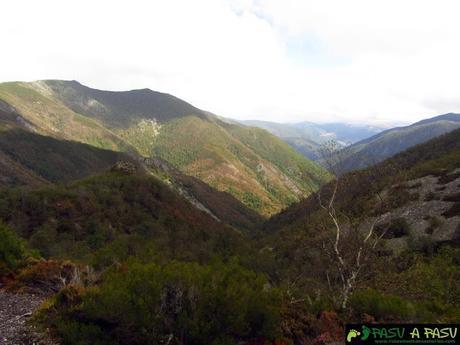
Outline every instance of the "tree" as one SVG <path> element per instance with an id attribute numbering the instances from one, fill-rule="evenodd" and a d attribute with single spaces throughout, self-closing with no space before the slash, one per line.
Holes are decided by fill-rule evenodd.
<path id="1" fill-rule="evenodd" d="M 328 243 L 323 242 L 323 251 L 328 254 L 338 272 L 340 291 L 339 304 L 342 309 L 346 308 L 350 297 L 357 283 L 363 268 L 369 261 L 375 251 L 380 240 L 384 236 L 390 225 L 386 225 L 377 234 L 376 225 L 383 222 L 386 217 L 385 208 L 386 198 L 382 197 L 381 191 L 375 185 L 377 181 L 381 179 L 381 173 L 377 168 L 372 167 L 357 173 L 352 172 L 344 175 L 344 160 L 343 153 L 335 141 L 328 141 L 320 149 L 321 162 L 334 177 L 333 181 L 316 193 L 319 206 L 326 212 L 328 219 L 332 222 L 333 236 Z M 346 194 L 354 196 L 357 190 L 362 188 L 375 189 L 375 197 L 367 210 L 361 209 L 357 213 L 351 205 L 343 205 L 343 201 L 339 206 L 338 195 L 342 194 L 342 199 L 346 199 Z M 331 287 L 331 279 L 328 272 L 326 272 L 328 283 Z"/>

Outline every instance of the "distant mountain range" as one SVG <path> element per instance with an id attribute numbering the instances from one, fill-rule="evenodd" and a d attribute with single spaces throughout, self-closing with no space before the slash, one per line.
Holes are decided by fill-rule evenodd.
<path id="1" fill-rule="evenodd" d="M 371 135 L 372 128 L 355 128 L 343 124 L 315 125 L 310 123 L 287 125 L 263 123 L 280 138 L 261 128 L 246 125 L 205 112 L 177 98 L 145 89 L 123 92 L 93 90 L 74 81 L 42 81 L 31 83 L 0 83 L 0 278 L 1 294 L 11 296 L 0 306 L 14 326 L 26 309 L 16 307 L 18 316 L 8 313 L 18 296 L 50 296 L 30 320 L 34 340 L 27 339 L 29 330 L 15 329 L 23 344 L 34 342 L 36 330 L 46 329 L 59 343 L 72 344 L 242 344 L 316 344 L 343 342 L 344 326 L 350 319 L 384 323 L 437 322 L 454 323 L 459 321 L 460 189 L 460 115 L 448 114 Z M 347 170 L 385 160 L 374 166 L 345 173 L 335 178 L 317 163 L 303 156 L 279 137 L 310 140 L 313 149 L 330 139 L 340 140 L 344 148 L 335 153 Z M 371 136 L 347 146 L 365 135 Z"/>
<path id="2" fill-rule="evenodd" d="M 289 123 L 280 123 L 254 120 L 240 121 L 246 125 L 262 128 L 279 137 L 305 156 L 311 159 L 318 159 L 318 148 L 327 140 L 334 140 L 342 146 L 346 146 L 379 133 L 384 128 L 373 126 L 359 125 L 355 125 L 343 123 L 329 123 L 321 124 L 309 122 Z"/>
<path id="3" fill-rule="evenodd" d="M 75 81 L 46 80 L 28 83 L 14 82 L 0 84 L 0 117 L 3 121 L 27 131 L 61 140 L 74 141 L 87 144 L 97 148 L 119 152 L 125 152 L 143 157 L 159 157 L 169 162 L 183 173 L 197 178 L 220 191 L 226 191 L 251 208 L 264 215 L 272 214 L 299 200 L 318 188 L 330 176 L 323 168 L 302 156 L 283 141 L 264 130 L 224 121 L 218 117 L 203 111 L 173 96 L 145 89 L 122 92 L 101 91 L 87 87 Z M 79 168 L 75 168 L 74 175 L 78 175 Z M 48 179 L 39 172 L 39 178 Z"/>
<path id="4" fill-rule="evenodd" d="M 378 163 L 402 151 L 454 130 L 460 127 L 460 114 L 449 113 L 420 121 L 411 125 L 402 127 L 398 127 L 386 130 L 369 138 L 365 139 L 345 148 L 338 153 L 338 160 L 340 163 L 340 170 L 344 172 L 352 170 L 364 168 Z"/>
<path id="5" fill-rule="evenodd" d="M 344 147 L 340 152 L 343 171 L 363 168 L 381 161 L 408 148 L 460 127 L 460 114 L 448 114 L 421 121 L 412 125 L 384 130 L 378 127 L 353 125 L 341 123 L 319 124 L 308 122 L 285 124 L 262 121 L 244 121 L 240 123 L 201 110 L 171 95 L 145 89 L 122 92 L 103 91 L 87 87 L 75 81 L 46 80 L 28 83 L 14 82 L 0 84 L 0 120 L 1 134 L 0 167 L 0 184 L 20 184 L 37 185 L 48 182 L 65 181 L 80 178 L 105 169 L 119 159 L 121 153 L 135 157 L 163 159 L 185 176 L 191 176 L 222 192 L 227 192 L 248 207 L 265 216 L 274 214 L 318 189 L 330 176 L 320 165 L 311 161 L 319 159 L 317 150 L 325 142 L 332 139 Z M 53 138 L 62 142 L 57 147 L 50 142 Z M 61 165 L 61 169 L 47 169 Z M 32 134 L 43 135 L 40 139 Z M 46 149 L 47 155 L 39 154 Z"/>

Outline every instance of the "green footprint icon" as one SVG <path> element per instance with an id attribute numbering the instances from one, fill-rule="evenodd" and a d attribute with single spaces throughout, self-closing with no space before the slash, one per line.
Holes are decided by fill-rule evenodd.
<path id="1" fill-rule="evenodd" d="M 347 338 L 347 342 L 351 342 L 353 338 L 354 338 L 360 335 L 360 332 L 356 330 L 352 329 L 348 332 Z"/>
<path id="2" fill-rule="evenodd" d="M 367 340 L 367 339 L 369 336 L 371 331 L 370 330 L 367 326 L 363 325 L 362 327 L 362 331 L 363 335 L 361 338 L 361 340 Z"/>

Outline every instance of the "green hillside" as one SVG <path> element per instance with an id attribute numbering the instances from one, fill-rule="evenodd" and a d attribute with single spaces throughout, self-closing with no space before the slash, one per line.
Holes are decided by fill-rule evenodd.
<path id="1" fill-rule="evenodd" d="M 421 121 L 405 127 L 399 127 L 388 130 L 369 138 L 356 143 L 346 148 L 340 152 L 341 170 L 348 171 L 363 168 L 380 162 L 394 155 L 411 147 L 424 142 L 460 127 L 460 114 L 445 114 Z"/>
<path id="2" fill-rule="evenodd" d="M 126 154 L 118 152 L 100 149 L 92 146 L 76 142 L 59 140 L 27 131 L 16 127 L 4 127 L 0 131 L 0 164 L 5 166 L 0 172 L 0 186 L 15 186 L 22 185 L 35 186 L 43 184 L 70 181 L 107 170 L 119 160 L 131 160 Z"/>
<path id="3" fill-rule="evenodd" d="M 107 266 L 118 260 L 125 260 L 127 256 L 150 255 L 152 259 L 157 256 L 189 260 L 198 260 L 218 253 L 225 256 L 236 248 L 242 237 L 240 232 L 217 221 L 206 213 L 197 209 L 167 186 L 154 177 L 113 172 L 92 177 L 76 182 L 32 190 L 21 188 L 0 190 L 0 221 L 11 226 L 36 249 L 45 257 L 72 259 L 89 263 L 98 267 Z"/>
<path id="4" fill-rule="evenodd" d="M 119 92 L 111 91 L 105 91 L 89 88 L 75 81 L 68 81 L 49 80 L 38 82 L 37 85 L 42 85 L 50 90 L 55 98 L 61 101 L 68 107 L 74 111 L 97 119 L 114 127 L 125 128 L 144 119 L 157 121 L 163 123 L 175 118 L 178 118 L 189 115 L 204 117 L 204 113 L 194 106 L 171 95 L 146 89 Z"/>
<path id="5" fill-rule="evenodd" d="M 228 192 L 248 206 L 264 215 L 271 215 L 312 192 L 328 179 L 328 174 L 320 167 L 303 157 L 282 141 L 265 131 L 240 125 L 230 125 L 209 114 L 205 113 L 189 104 L 172 96 L 145 89 L 122 92 L 114 92 L 91 89 L 74 81 L 40 81 L 31 83 L 0 83 L 0 99 L 5 113 L 13 114 L 15 123 L 28 130 L 57 138 L 82 142 L 99 148 L 137 153 L 145 157 L 157 156 L 170 162 L 183 172 L 198 178 L 219 190 Z"/>
<path id="6" fill-rule="evenodd" d="M 63 343 L 74 344 L 88 343 L 141 345 L 147 342 L 160 343 L 171 335 L 190 344 L 211 341 L 226 344 L 298 344 L 319 342 L 323 339 L 343 340 L 343 324 L 355 322 L 458 323 L 460 306 L 458 280 L 460 276 L 459 256 L 460 129 L 401 153 L 372 169 L 356 171 L 340 177 L 336 204 L 337 214 L 344 230 L 338 248 L 351 272 L 364 235 L 360 226 L 383 212 L 389 216 L 375 228 L 372 241 L 382 236 L 378 247 L 367 246 L 360 256 L 364 263 L 354 284 L 345 307 L 341 305 L 342 280 L 333 251 L 334 225 L 313 196 L 291 207 L 266 223 L 266 233 L 241 232 L 218 221 L 207 212 L 199 210 L 158 179 L 144 174 L 116 171 L 70 183 L 36 189 L 13 188 L 0 190 L 0 281 L 14 291 L 45 291 L 54 295 L 35 316 L 34 323 L 51 330 Z M 152 159 L 144 162 L 159 174 L 175 176 L 167 162 Z M 376 194 L 379 190 L 386 201 L 384 210 L 377 206 Z M 332 183 L 321 189 L 325 201 L 331 190 Z M 187 187 L 187 179 L 181 179 L 181 185 Z M 390 225 L 384 234 L 386 220 Z M 226 208 L 226 201 L 218 207 Z"/>
<path id="7" fill-rule="evenodd" d="M 337 196 L 338 202 L 346 207 L 350 207 L 352 202 L 361 201 L 365 202 L 379 190 L 392 184 L 399 185 L 411 180 L 415 180 L 430 175 L 441 177 L 456 170 L 460 165 L 460 128 L 421 144 L 417 145 L 394 156 L 371 168 L 349 172 L 340 179 L 347 186 L 340 190 Z M 310 214 L 319 210 L 319 206 L 316 197 L 312 196 L 299 203 L 294 204 L 282 212 L 272 217 L 266 224 L 266 231 L 276 231 L 286 227 L 294 227 L 305 222 L 306 210 Z M 322 188 L 323 192 L 331 188 L 332 182 Z M 368 179 L 377 174 L 378 178 L 374 178 L 371 184 Z M 458 173 L 453 173 L 454 178 Z M 362 188 L 363 184 L 367 188 Z"/>
<path id="8" fill-rule="evenodd" d="M 15 187 L 20 186 L 39 187 L 53 183 L 68 182 L 108 171 L 119 164 L 131 165 L 142 175 L 153 175 L 168 184 L 173 190 L 182 195 L 198 209 L 203 210 L 219 221 L 246 232 L 253 232 L 258 230 L 263 220 L 260 215 L 245 206 L 231 195 L 214 189 L 200 180 L 186 175 L 175 169 L 169 164 L 157 158 L 147 159 L 130 154 L 101 149 L 77 142 L 60 140 L 30 132 L 0 120 L 0 187 Z"/>
<path id="9" fill-rule="evenodd" d="M 265 225 L 266 235 L 259 245 L 265 250 L 267 267 L 270 261 L 276 268 L 270 267 L 281 282 L 293 282 L 295 299 L 308 295 L 310 308 L 323 308 L 340 300 L 343 287 L 343 277 L 348 278 L 360 259 L 362 264 L 354 281 L 345 320 L 369 318 L 378 322 L 390 322 L 398 319 L 414 322 L 425 320 L 459 320 L 460 301 L 458 297 L 458 284 L 454 283 L 460 276 L 460 267 L 457 258 L 460 238 L 460 128 L 430 141 L 407 150 L 373 167 L 344 174 L 339 180 L 333 211 L 341 229 L 341 233 L 335 249 L 336 228 L 328 212 L 320 206 L 318 195 L 312 196 L 274 216 Z M 335 185 L 333 181 L 318 192 L 324 205 L 330 200 Z M 342 272 L 335 250 L 338 250 L 347 268 Z M 375 226 L 367 244 L 363 242 L 375 220 Z M 297 318 L 301 318 L 302 310 L 299 306 Z"/>

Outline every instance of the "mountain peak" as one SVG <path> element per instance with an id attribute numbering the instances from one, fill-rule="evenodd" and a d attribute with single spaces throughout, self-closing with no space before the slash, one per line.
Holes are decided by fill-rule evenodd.
<path id="1" fill-rule="evenodd" d="M 129 127 L 143 119 L 150 119 L 163 123 L 173 119 L 193 115 L 201 117 L 205 117 L 204 112 L 190 104 L 169 94 L 157 92 L 147 88 L 137 89 L 126 91 L 109 91 L 97 89 L 86 86 L 75 80 L 46 80 L 37 82 L 37 84 L 45 84 L 57 99 L 64 103 L 66 106 L 77 113 L 94 118 L 104 123 L 116 128 L 125 128 Z"/>

